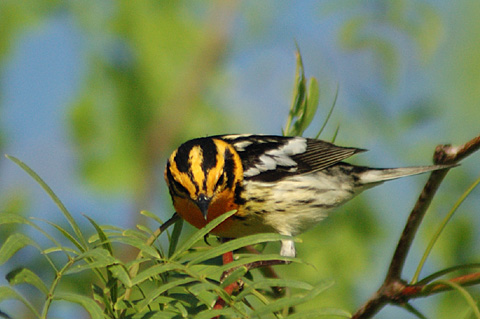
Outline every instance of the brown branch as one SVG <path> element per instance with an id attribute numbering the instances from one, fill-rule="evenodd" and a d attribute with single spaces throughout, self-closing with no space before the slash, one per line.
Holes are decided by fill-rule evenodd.
<path id="1" fill-rule="evenodd" d="M 373 296 L 362 306 L 357 311 L 351 319 L 370 318 L 388 303 L 395 303 L 406 302 L 408 299 L 425 296 L 425 292 L 421 290 L 426 286 L 416 285 L 408 285 L 400 279 L 407 256 L 418 229 L 433 198 L 441 183 L 448 172 L 449 168 L 432 172 L 408 218 L 407 222 L 398 243 L 383 284 Z M 458 147 L 454 147 L 450 145 L 437 145 L 434 155 L 434 160 L 435 164 L 453 165 L 480 149 L 480 135 Z M 449 288 L 444 285 L 439 285 L 436 289 L 430 288 L 428 292 L 432 293 L 442 291 Z M 463 276 L 458 278 L 468 278 L 467 282 L 463 282 L 459 279 L 459 284 L 478 283 L 479 279 L 472 280 L 472 278 Z"/>

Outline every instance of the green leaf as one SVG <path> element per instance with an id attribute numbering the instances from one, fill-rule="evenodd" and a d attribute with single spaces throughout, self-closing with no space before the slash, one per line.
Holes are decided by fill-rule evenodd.
<path id="1" fill-rule="evenodd" d="M 120 261 L 110 255 L 109 251 L 105 249 L 101 248 L 94 248 L 96 249 L 89 250 L 82 254 L 76 257 L 76 261 L 84 260 L 86 264 L 77 265 L 72 267 L 66 271 L 66 274 L 71 274 L 86 270 L 97 268 L 103 268 L 112 265 L 121 263 Z"/>
<path id="2" fill-rule="evenodd" d="M 210 307 L 214 304 L 218 297 L 218 293 L 213 293 L 210 291 L 212 286 L 212 283 L 208 282 L 209 283 L 205 283 L 201 282 L 203 283 L 193 284 L 192 286 L 188 287 L 188 291 L 195 296 L 199 300 L 208 307 Z"/>
<path id="3" fill-rule="evenodd" d="M 303 63 L 300 52 L 297 45 L 296 52 L 296 71 L 294 88 L 293 97 L 292 103 L 289 112 L 289 114 L 285 128 L 283 131 L 283 135 L 288 136 L 295 135 L 295 127 L 292 128 L 292 123 L 294 120 L 294 118 L 298 118 L 303 112 L 302 108 L 305 103 L 305 77 L 304 72 Z M 293 126 L 298 125 L 296 122 Z"/>
<path id="4" fill-rule="evenodd" d="M 240 300 L 249 294 L 254 290 L 259 289 L 269 289 L 273 287 L 284 287 L 300 289 L 310 291 L 314 289 L 314 286 L 304 282 L 300 281 L 287 279 L 277 278 L 267 278 L 262 280 L 257 280 L 251 283 L 245 285 L 245 286 L 241 293 L 237 297 L 238 300 Z"/>
<path id="5" fill-rule="evenodd" d="M 6 286 L 0 286 L 0 303 L 5 300 L 17 300 L 21 302 L 34 314 L 36 318 L 40 318 L 40 315 L 33 306 L 33 305 L 28 302 L 25 298 L 10 287 Z"/>
<path id="6" fill-rule="evenodd" d="M 316 318 L 324 316 L 328 316 L 329 318 L 333 316 L 336 317 L 340 317 L 351 318 L 352 314 L 346 311 L 341 309 L 331 308 L 319 308 L 321 309 L 317 309 L 308 311 L 304 311 L 287 316 L 286 318 L 291 319 L 299 319 L 312 318 Z"/>
<path id="7" fill-rule="evenodd" d="M 14 223 L 29 225 L 31 225 L 31 223 L 29 220 L 22 216 L 14 213 L 5 212 L 1 212 L 3 213 L 0 213 L 0 225 Z"/>
<path id="8" fill-rule="evenodd" d="M 34 228 L 42 234 L 52 242 L 53 242 L 56 247 L 49 248 L 49 250 L 62 251 L 66 254 L 69 259 L 71 257 L 68 253 L 68 249 L 63 247 L 58 241 L 49 234 L 34 223 L 24 217 L 17 214 L 10 213 L 0 213 L 0 224 L 18 223 L 30 226 Z M 41 252 L 47 255 L 47 249 Z M 47 260 L 50 257 L 46 256 Z"/>
<path id="9" fill-rule="evenodd" d="M 436 272 L 428 276 L 417 282 L 418 285 L 425 285 L 434 280 L 447 274 L 460 270 L 469 269 L 480 268 L 480 263 L 475 263 L 471 264 L 459 265 L 451 267 L 450 267 L 446 269 Z"/>
<path id="10" fill-rule="evenodd" d="M 302 130 L 303 128 L 302 134 L 305 129 L 307 129 L 314 117 L 318 109 L 319 100 L 320 92 L 318 82 L 315 77 L 311 77 L 309 82 L 309 86 L 307 91 L 306 108 L 303 117 Z"/>
<path id="11" fill-rule="evenodd" d="M 251 316 L 260 316 L 268 314 L 303 303 L 307 302 L 326 290 L 333 286 L 333 281 L 323 281 L 313 289 L 306 294 L 302 296 L 294 296 L 287 298 L 283 298 L 266 305 L 257 307 L 255 311 Z"/>
<path id="12" fill-rule="evenodd" d="M 244 266 L 240 266 L 242 267 L 239 267 L 229 274 L 221 284 L 221 287 L 224 288 L 237 281 L 241 278 L 248 272 L 248 268 Z"/>
<path id="13" fill-rule="evenodd" d="M 220 318 L 241 318 L 238 313 L 233 309 L 235 308 L 225 308 L 223 309 L 216 309 L 206 310 L 199 313 L 195 316 L 195 319 L 207 319 L 216 318 L 219 316 L 223 316 Z M 245 318 L 249 318 L 247 317 L 242 317 Z"/>
<path id="14" fill-rule="evenodd" d="M 140 214 L 145 216 L 149 218 L 154 220 L 155 221 L 159 224 L 163 224 L 163 221 L 155 214 L 151 212 L 146 210 L 142 210 L 141 212 L 140 210 Z"/>
<path id="15" fill-rule="evenodd" d="M 183 219 L 180 219 L 175 223 L 174 228 L 170 237 L 168 252 L 169 259 L 173 255 L 176 249 L 183 227 L 184 222 Z"/>
<path id="16" fill-rule="evenodd" d="M 261 261 L 283 260 L 287 260 L 286 257 L 281 256 L 278 254 L 257 254 L 253 255 L 245 255 L 248 257 L 240 256 L 240 258 L 230 263 L 220 266 L 212 267 L 203 273 L 207 276 L 214 276 L 215 274 L 219 274 L 232 268 L 238 267 L 246 264 Z M 296 262 L 303 263 L 300 258 L 288 258 L 288 261 L 292 262 Z"/>
<path id="17" fill-rule="evenodd" d="M 40 250 L 42 249 L 32 240 L 28 237 L 20 233 L 14 233 L 8 237 L 0 249 L 0 265 L 4 264 L 7 261 L 18 251 L 26 246 L 33 246 Z"/>
<path id="18" fill-rule="evenodd" d="M 47 287 L 39 277 L 34 273 L 30 270 L 26 268 L 19 268 L 10 272 L 5 276 L 10 285 L 27 284 L 31 285 L 35 287 L 44 294 L 48 295 L 49 292 Z"/>
<path id="19" fill-rule="evenodd" d="M 39 184 L 47 193 L 59 208 L 67 220 L 77 236 L 81 242 L 83 247 L 87 247 L 86 241 L 81 231 L 76 222 L 72 216 L 64 205 L 58 197 L 48 185 L 44 182 L 40 176 L 36 173 L 27 165 L 18 159 L 12 156 L 6 155 L 6 158 L 10 159 L 19 166 Z"/>
<path id="20" fill-rule="evenodd" d="M 424 253 L 413 277 L 411 283 L 414 284 L 417 282 L 421 271 L 425 263 L 435 244 L 443 231 L 446 227 L 449 221 L 450 221 L 454 214 L 463 202 L 468 196 L 476 187 L 480 182 L 480 176 L 460 197 L 449 212 L 442 221 L 438 228 L 431 239 Z"/>
<path id="21" fill-rule="evenodd" d="M 187 268 L 179 263 L 170 262 L 168 263 L 160 264 L 150 267 L 145 270 L 141 272 L 134 278 L 132 278 L 132 286 L 137 285 L 141 283 L 146 280 L 163 273 L 175 270 L 176 271 L 187 271 Z"/>
<path id="22" fill-rule="evenodd" d="M 145 233 L 132 229 L 127 229 L 122 232 L 122 234 L 123 236 L 138 239 L 143 242 L 145 242 L 148 240 L 149 236 L 148 237 Z M 136 226 L 139 227 L 139 225 Z"/>
<path id="23" fill-rule="evenodd" d="M 296 55 L 296 72 L 295 81 L 294 98 L 292 104 L 291 111 L 294 116 L 298 116 L 299 111 L 304 103 L 305 97 L 305 87 L 306 89 L 303 61 L 298 45 L 295 55 Z"/>
<path id="24" fill-rule="evenodd" d="M 113 318 L 115 317 L 115 313 L 113 307 L 114 302 L 110 299 L 108 294 L 104 294 L 106 290 L 103 289 L 99 286 L 95 284 L 92 284 L 93 298 L 96 302 L 105 307 L 105 313 L 109 314 L 109 317 L 106 318 Z"/>
<path id="25" fill-rule="evenodd" d="M 50 221 L 42 219 L 37 218 L 33 218 L 33 219 L 45 222 L 46 223 L 57 229 L 63 236 L 71 242 L 78 248 L 79 252 L 77 250 L 76 254 L 78 254 L 81 252 L 85 251 L 85 249 L 79 241 L 72 235 L 66 230 L 60 226 Z"/>
<path id="26" fill-rule="evenodd" d="M 97 232 L 97 233 L 102 244 L 102 247 L 107 250 L 110 254 L 111 255 L 113 255 L 113 250 L 111 244 L 108 239 L 107 237 L 99 225 L 92 219 L 88 216 L 84 215 L 94 227 Z"/>
<path id="27" fill-rule="evenodd" d="M 331 116 L 336 105 L 336 104 L 338 97 L 339 87 L 337 84 L 334 100 L 330 109 L 320 129 L 315 137 L 317 140 L 325 128 Z M 334 137 L 333 139 L 334 141 L 338 132 L 339 127 L 337 125 L 337 129 L 334 135 Z"/>
<path id="28" fill-rule="evenodd" d="M 480 310 L 477 305 L 477 303 L 470 293 L 463 287 L 460 285 L 454 282 L 446 280 L 438 280 L 425 287 L 425 291 L 426 289 L 428 292 L 429 287 L 431 287 L 438 284 L 442 284 L 448 286 L 457 291 L 462 295 L 467 302 L 474 314 L 477 319 L 480 319 Z"/>
<path id="29" fill-rule="evenodd" d="M 261 233 L 239 238 L 229 241 L 207 251 L 203 253 L 199 256 L 191 260 L 188 265 L 196 264 L 204 261 L 221 255 L 225 253 L 250 245 L 267 242 L 285 240 L 285 239 L 292 240 L 299 243 L 299 239 L 295 239 L 289 236 L 286 236 L 274 233 Z M 288 260 L 288 258 L 283 257 L 279 256 L 279 259 Z"/>
<path id="30" fill-rule="evenodd" d="M 162 259 L 162 257 L 159 253 L 155 248 L 148 245 L 143 241 L 137 238 L 133 237 L 120 236 L 118 237 L 110 237 L 110 241 L 114 243 L 115 242 L 120 243 L 137 248 L 138 249 L 145 255 L 148 255 L 156 259 Z"/>
<path id="31" fill-rule="evenodd" d="M 105 317 L 103 311 L 100 307 L 94 300 L 90 298 L 85 296 L 72 293 L 57 293 L 53 296 L 55 300 L 63 300 L 75 303 L 81 305 L 90 315 L 92 319 L 104 319 Z"/>
<path id="32" fill-rule="evenodd" d="M 117 265 L 113 265 L 109 267 L 109 271 L 111 272 L 113 277 L 117 278 L 119 280 L 127 287 L 132 287 L 133 285 L 129 275 L 128 270 L 125 269 L 123 265 L 119 264 Z"/>
<path id="33" fill-rule="evenodd" d="M 186 240 L 183 244 L 170 258 L 170 260 L 174 260 L 181 254 L 191 248 L 195 243 L 203 238 L 207 234 L 217 226 L 224 221 L 236 213 L 236 210 L 234 210 L 223 214 L 210 222 L 204 227 L 196 232 Z"/>
<path id="34" fill-rule="evenodd" d="M 138 305 L 138 311 L 142 312 L 143 311 L 159 296 L 163 293 L 170 290 L 170 289 L 190 283 L 196 281 L 196 279 L 194 278 L 189 277 L 181 279 L 172 281 L 162 285 L 143 298 Z"/>

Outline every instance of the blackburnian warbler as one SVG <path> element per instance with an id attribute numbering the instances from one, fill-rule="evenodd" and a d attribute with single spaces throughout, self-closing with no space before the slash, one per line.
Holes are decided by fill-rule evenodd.
<path id="1" fill-rule="evenodd" d="M 324 141 L 301 137 L 291 137 L 264 135 L 221 135 L 190 140 L 183 144 L 170 156 L 165 169 L 165 177 L 176 213 L 195 227 L 202 228 L 211 220 L 229 211 L 236 210 L 235 214 L 214 229 L 211 233 L 224 238 L 235 238 L 256 233 L 273 232 L 291 236 L 298 235 L 324 219 L 330 211 L 351 199 L 362 191 L 388 180 L 445 168 L 440 165 L 384 169 L 356 166 L 341 161 L 364 150 L 351 147 L 341 147 Z M 282 240 L 281 256 L 295 257 L 295 248 L 292 240 Z"/>

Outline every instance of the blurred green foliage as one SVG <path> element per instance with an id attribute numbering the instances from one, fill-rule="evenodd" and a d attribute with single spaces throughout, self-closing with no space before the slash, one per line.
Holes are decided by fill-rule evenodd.
<path id="1" fill-rule="evenodd" d="M 223 68 L 231 49 L 232 30 L 238 14 L 243 14 L 253 33 L 262 33 L 274 19 L 276 2 L 266 3 L 264 10 L 257 10 L 256 2 L 216 1 L 19 1 L 0 1 L 0 62 L 4 65 L 19 37 L 59 12 L 70 14 L 85 33 L 87 66 L 83 87 L 69 109 L 68 127 L 81 178 L 95 191 L 134 194 L 136 211 L 145 208 L 159 189 L 162 182 L 163 158 L 181 142 L 193 137 L 226 131 L 231 132 L 243 126 L 249 117 L 230 119 L 220 106 L 212 105 L 208 90 L 211 83 L 221 84 Z M 432 77 L 438 81 L 431 96 L 413 97 L 402 113 L 390 121 L 385 119 L 392 116 L 375 92 L 360 90 L 362 95 L 356 97 L 360 110 L 345 126 L 351 127 L 352 139 L 364 139 L 367 134 L 374 134 L 384 141 L 385 153 L 418 159 L 421 154 L 432 154 L 424 145 L 426 138 L 414 130 L 416 126 L 440 115 L 446 124 L 432 133 L 456 142 L 477 133 L 480 104 L 480 25 L 478 1 L 460 1 L 455 6 L 454 21 L 445 21 L 435 4 L 415 0 L 373 1 L 361 2 L 346 0 L 328 2 L 319 8 L 319 19 L 340 13 L 342 20 L 338 34 L 339 44 L 350 54 L 369 53 L 374 55 L 381 80 L 391 91 L 400 92 L 406 42 L 414 50 L 421 65 L 436 64 Z M 377 211 L 368 202 L 366 197 L 348 205 L 334 218 L 329 219 L 315 229 L 301 236 L 304 243 L 298 246 L 299 255 L 306 262 L 278 268 L 284 278 L 316 283 L 326 278 L 334 278 L 336 285 L 317 298 L 298 307 L 302 310 L 315 308 L 319 305 L 353 309 L 366 299 L 382 278 L 396 238 L 390 229 L 393 225 L 385 222 L 387 212 Z M 464 216 L 452 221 L 437 245 L 443 248 L 433 252 L 429 271 L 454 264 L 468 262 L 476 256 L 475 245 L 479 238 L 473 222 Z M 318 129 L 312 114 L 316 112 L 317 99 L 329 94 L 321 87 L 322 96 L 306 95 L 293 101 L 291 134 L 301 134 L 309 124 Z M 434 204 L 432 216 L 425 221 L 417 249 L 422 252 L 438 223 L 440 214 L 456 200 L 457 192 L 447 188 L 438 204 Z M 432 299 L 439 302 L 427 308 L 429 315 L 436 318 L 449 318 L 467 308 L 456 293 L 449 293 Z M 26 210 L 29 195 L 14 190 L 0 195 L 1 212 L 17 215 Z M 90 292 L 91 274 L 84 279 L 61 282 L 69 289 Z M 387 141 L 398 133 L 393 125 L 404 128 L 406 147 L 392 147 Z M 315 79 L 309 86 L 302 73 L 294 83 L 308 92 L 317 92 Z M 463 190 L 471 177 L 468 173 L 461 173 L 454 188 Z M 0 234 L 1 244 L 18 229 L 10 223 L 8 230 Z M 16 272 L 14 278 L 35 278 L 30 273 Z M 125 230 L 102 228 L 105 233 L 118 235 Z M 380 242 L 388 239 L 390 250 L 379 249 Z M 70 295 L 62 295 L 65 300 L 84 302 Z M 326 114 L 331 107 L 320 104 L 319 109 Z M 24 266 L 39 266 L 37 258 Z M 389 207 L 392 214 L 408 213 Z M 437 104 L 446 104 L 452 107 L 439 110 Z M 95 288 L 96 298 L 103 298 L 102 292 Z M 278 247 L 267 247 L 267 252 L 276 252 Z M 454 30 L 447 28 L 452 24 L 460 26 Z M 347 90 L 339 82 L 340 92 Z M 301 109 L 306 104 L 315 108 Z M 131 247 L 141 246 L 137 240 Z M 405 131 L 414 131 L 412 136 Z"/>

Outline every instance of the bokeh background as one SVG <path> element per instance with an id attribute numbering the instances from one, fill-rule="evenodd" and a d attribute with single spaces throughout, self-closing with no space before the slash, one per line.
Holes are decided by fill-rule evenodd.
<path id="1" fill-rule="evenodd" d="M 321 138 L 331 140 L 338 126 L 337 144 L 371 149 L 351 160 L 355 163 L 383 167 L 430 164 L 435 145 L 444 143 L 461 144 L 480 133 L 480 2 L 472 0 L 312 1 L 28 1 L 0 1 L 0 153 L 18 157 L 41 175 L 85 228 L 90 227 L 81 213 L 92 217 L 99 223 L 129 228 L 148 222 L 151 228 L 158 227 L 140 216 L 139 210 L 150 210 L 166 220 L 173 212 L 163 178 L 164 162 L 171 151 L 188 138 L 225 133 L 258 133 L 281 134 L 291 101 L 295 69 L 295 42 L 301 50 L 307 75 L 320 80 L 320 111 L 306 135 L 314 136 L 325 118 L 339 88 L 335 111 Z M 374 292 L 383 279 L 403 224 L 427 176 L 419 176 L 385 184 L 348 204 L 323 223 L 300 237 L 305 241 L 298 245 L 298 255 L 309 264 L 278 267 L 282 276 L 313 282 L 333 278 L 337 285 L 304 307 L 331 306 L 353 311 Z M 471 195 L 448 226 L 428 262 L 423 275 L 461 263 L 479 262 L 479 190 Z M 0 211 L 7 211 L 63 223 L 57 207 L 31 178 L 3 156 L 0 160 Z M 432 233 L 456 200 L 480 174 L 478 153 L 450 172 L 419 232 L 403 277 L 410 279 Z M 413 302 L 414 306 L 431 318 L 462 318 L 469 309 L 458 293 L 448 293 Z M 35 262 L 34 250 L 25 250 L 0 269 L 0 284 L 6 284 L 4 274 L 17 264 Z M 52 310 L 52 316 L 67 318 L 87 317 L 79 308 L 59 302 Z M 2 302 L 0 309 L 16 318 L 30 318 L 16 302 Z M 400 308 L 386 307 L 377 318 L 415 318 Z M 88 295 L 88 288 L 78 284 L 68 289 L 83 289 Z M 1 242 L 8 232 L 2 227 Z M 42 273 L 40 262 L 35 272 Z"/>

